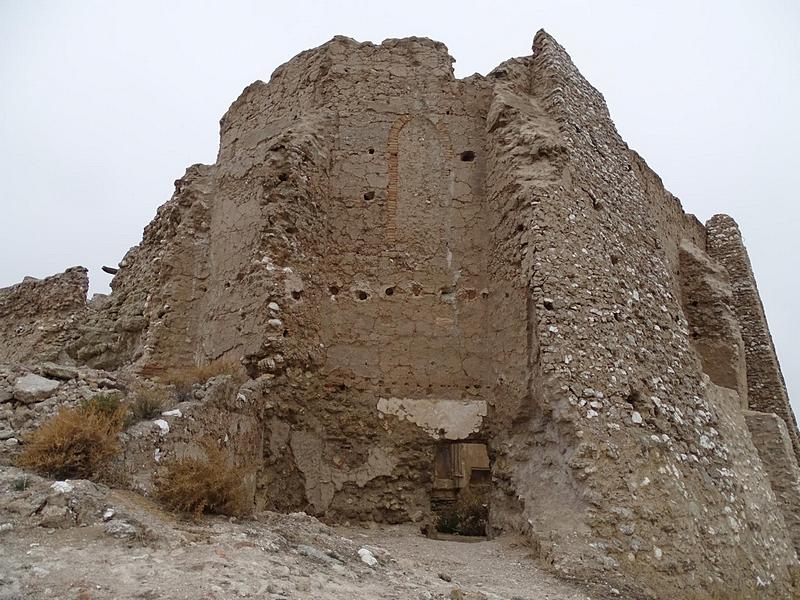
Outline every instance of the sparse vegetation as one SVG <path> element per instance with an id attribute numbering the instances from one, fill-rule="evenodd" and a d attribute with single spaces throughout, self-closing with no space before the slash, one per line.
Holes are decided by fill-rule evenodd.
<path id="1" fill-rule="evenodd" d="M 90 478 L 98 475 L 119 450 L 117 435 L 122 429 L 126 410 L 115 395 L 103 394 L 94 397 L 75 408 L 65 408 L 35 431 L 27 442 L 17 461 L 19 466 L 32 469 L 45 475 L 58 478 Z"/>
<path id="2" fill-rule="evenodd" d="M 237 516 L 250 512 L 252 502 L 244 481 L 249 471 L 249 467 L 235 467 L 230 464 L 228 453 L 219 447 L 214 440 L 206 438 L 200 443 L 204 457 L 187 457 L 167 463 L 165 473 L 157 479 L 157 498 L 172 510 L 192 515 L 197 520 L 204 512 Z"/>
<path id="3" fill-rule="evenodd" d="M 12 483 L 12 491 L 22 491 L 26 490 L 29 486 L 30 482 L 28 476 L 23 476 L 15 479 Z"/>
<path id="4" fill-rule="evenodd" d="M 79 411 L 97 413 L 111 418 L 121 410 L 125 410 L 121 403 L 121 398 L 119 394 L 114 392 L 106 392 L 97 394 L 88 399 L 82 400 L 79 405 Z"/>
<path id="5" fill-rule="evenodd" d="M 191 400 L 193 396 L 193 385 L 198 384 L 203 384 L 213 377 L 220 375 L 229 375 L 238 380 L 243 378 L 244 372 L 240 365 L 228 360 L 217 360 L 201 365 L 191 365 L 167 371 L 162 378 L 164 382 L 173 386 L 175 391 L 175 398 L 180 402 Z"/>
<path id="6" fill-rule="evenodd" d="M 488 502 L 485 493 L 466 488 L 461 492 L 456 502 L 450 507 L 438 515 L 436 526 L 437 531 L 444 533 L 452 533 L 469 536 L 481 536 L 486 534 L 486 528 L 488 517 Z"/>
<path id="7" fill-rule="evenodd" d="M 156 418 L 164 408 L 166 404 L 165 392 L 160 389 L 141 386 L 135 389 L 131 400 L 128 405 L 128 412 L 126 425 L 130 425 L 140 421 Z"/>

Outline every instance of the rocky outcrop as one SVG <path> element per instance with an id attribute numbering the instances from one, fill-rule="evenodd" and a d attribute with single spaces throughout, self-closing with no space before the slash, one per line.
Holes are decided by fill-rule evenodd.
<path id="1" fill-rule="evenodd" d="M 240 387 L 214 379 L 175 414 L 128 430 L 124 467 L 145 492 L 163 456 L 191 453 L 196 439 L 208 434 L 238 452 L 237 461 L 255 464 L 252 493 L 258 509 L 307 510 L 330 520 L 420 521 L 431 511 L 434 459 L 445 443 L 485 443 L 491 463 L 490 532 L 524 532 L 542 561 L 570 577 L 607 581 L 634 597 L 788 597 L 797 566 L 794 486 L 779 485 L 798 469 L 769 443 L 773 412 L 779 415 L 791 440 L 798 436 L 744 247 L 731 218 L 718 215 L 705 227 L 692 217 L 616 131 L 602 96 L 582 77 L 561 45 L 541 31 L 534 40 L 533 55 L 506 61 L 486 77 L 453 78 L 452 59 L 443 44 L 416 37 L 373 45 L 341 37 L 301 54 L 245 90 L 221 121 L 221 145 L 215 165 L 193 165 L 120 266 L 108 298 L 41 308 L 59 326 L 39 340 L 36 310 L 28 316 L 17 299 L 1 326 L 12 336 L 12 321 L 23 323 L 25 351 L 8 359 L 60 355 L 60 361 L 155 380 L 171 369 L 218 360 L 240 362 L 250 380 Z M 48 368 L 65 389 L 80 384 Z M 13 287 L 0 298 L 23 298 Z"/>

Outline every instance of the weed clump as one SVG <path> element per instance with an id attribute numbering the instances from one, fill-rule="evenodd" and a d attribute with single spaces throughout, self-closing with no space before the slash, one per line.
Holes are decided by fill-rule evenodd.
<path id="1" fill-rule="evenodd" d="M 228 458 L 228 453 L 219 447 L 214 440 L 204 439 L 201 443 L 203 457 L 186 457 L 166 463 L 164 472 L 156 481 L 156 497 L 170 509 L 192 515 L 196 520 L 204 513 L 209 513 L 239 516 L 248 513 L 252 507 L 251 497 L 244 482 L 250 470 L 246 467 L 231 467 Z"/>
<path id="2" fill-rule="evenodd" d="M 128 413 L 126 421 L 126 425 L 130 425 L 142 421 L 158 417 L 166 405 L 166 399 L 165 394 L 162 390 L 155 388 L 150 388 L 142 386 L 134 390 L 133 398 L 128 405 Z"/>
<path id="3" fill-rule="evenodd" d="M 488 516 L 488 503 L 485 493 L 472 490 L 468 488 L 461 492 L 456 502 L 438 515 L 436 523 L 436 530 L 443 533 L 453 533 L 468 536 L 481 536 L 486 535 L 486 531 Z"/>
<path id="4" fill-rule="evenodd" d="M 244 374 L 242 367 L 234 362 L 226 360 L 217 360 L 201 365 L 192 365 L 171 369 L 164 374 L 162 378 L 164 382 L 173 386 L 175 391 L 175 398 L 180 402 L 193 400 L 193 385 L 198 384 L 203 384 L 213 377 L 220 375 L 230 375 L 236 380 L 242 379 Z"/>
<path id="5" fill-rule="evenodd" d="M 90 478 L 99 474 L 119 450 L 117 435 L 123 428 L 126 409 L 120 403 L 119 398 L 112 394 L 100 394 L 74 408 L 65 408 L 34 431 L 17 460 L 18 465 L 54 478 Z"/>

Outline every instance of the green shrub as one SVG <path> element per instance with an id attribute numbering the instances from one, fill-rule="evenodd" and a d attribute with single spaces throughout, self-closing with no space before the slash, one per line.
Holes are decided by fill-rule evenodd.
<path id="1" fill-rule="evenodd" d="M 79 404 L 79 410 L 85 413 L 95 413 L 104 415 L 111 418 L 121 410 L 125 410 L 121 402 L 121 398 L 119 394 L 115 392 L 97 393 L 90 398 L 82 400 Z"/>
<path id="2" fill-rule="evenodd" d="M 27 476 L 23 476 L 13 480 L 12 485 L 12 491 L 22 491 L 26 490 L 29 486 L 30 482 Z"/>

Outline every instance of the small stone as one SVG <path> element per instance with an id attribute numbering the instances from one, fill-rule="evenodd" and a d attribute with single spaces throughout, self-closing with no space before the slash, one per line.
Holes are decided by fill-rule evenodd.
<path id="1" fill-rule="evenodd" d="M 369 549 L 365 548 L 360 548 L 358 551 L 359 556 L 364 563 L 371 567 L 374 567 L 379 563 L 375 557 Z"/>
<path id="2" fill-rule="evenodd" d="M 449 595 L 450 600 L 465 600 L 465 598 L 464 594 L 459 587 L 453 587 Z"/>
<path id="3" fill-rule="evenodd" d="M 168 422 L 162 419 L 157 419 L 152 422 L 159 430 L 159 436 L 164 437 L 169 433 L 170 429 Z"/>
<path id="4" fill-rule="evenodd" d="M 105 530 L 106 534 L 116 538 L 130 538 L 136 536 L 138 533 L 138 529 L 133 525 L 124 521 L 112 521 L 106 526 Z"/>
<path id="5" fill-rule="evenodd" d="M 272 311 L 277 312 L 280 310 L 280 306 L 275 302 L 273 301 L 268 304 L 268 308 Z"/>
<path id="6" fill-rule="evenodd" d="M 11 523 L 4 523 L 0 524 L 0 533 L 1 533 L 12 530 L 13 528 L 13 524 Z"/>
<path id="7" fill-rule="evenodd" d="M 116 514 L 115 509 L 111 508 L 107 508 L 103 513 L 102 518 L 102 520 L 106 522 L 111 520 L 115 515 Z"/>
<path id="8" fill-rule="evenodd" d="M 71 493 L 75 487 L 66 480 L 62 481 L 57 481 L 51 484 L 50 488 L 54 490 L 57 493 Z"/>
<path id="9" fill-rule="evenodd" d="M 162 412 L 162 416 L 167 417 L 178 417 L 178 418 L 182 417 L 182 413 L 180 409 L 172 409 L 174 410 L 170 410 Z"/>
<path id="10" fill-rule="evenodd" d="M 268 320 L 268 325 L 274 328 L 281 328 L 283 325 L 282 320 L 275 318 Z"/>
<path id="11" fill-rule="evenodd" d="M 45 378 L 35 374 L 29 373 L 16 380 L 14 387 L 14 398 L 19 401 L 27 404 L 37 402 L 47 398 L 60 386 L 60 382 L 55 380 Z"/>
<path id="12" fill-rule="evenodd" d="M 47 362 L 40 365 L 40 369 L 43 375 L 57 379 L 66 380 L 76 379 L 79 376 L 78 368 L 65 365 L 62 365 L 50 362 Z"/>
<path id="13" fill-rule="evenodd" d="M 634 411 L 631 416 L 631 421 L 635 424 L 641 424 L 643 421 L 641 414 L 637 411 Z"/>
<path id="14" fill-rule="evenodd" d="M 15 446 L 19 444 L 19 440 L 14 437 L 12 437 L 5 440 L 5 445 L 11 447 Z"/>

